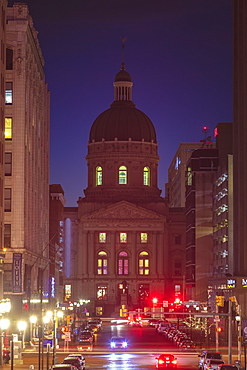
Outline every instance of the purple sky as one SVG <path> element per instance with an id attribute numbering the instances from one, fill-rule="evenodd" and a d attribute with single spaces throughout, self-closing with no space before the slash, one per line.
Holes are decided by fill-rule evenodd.
<path id="1" fill-rule="evenodd" d="M 45 62 L 46 79 L 51 93 L 51 162 L 50 183 L 60 183 L 65 191 L 66 206 L 76 206 L 78 197 L 83 195 L 83 191 L 87 186 L 87 168 L 85 159 L 90 128 L 96 117 L 103 111 L 108 109 L 113 100 L 113 82 L 121 64 L 121 36 L 126 36 L 125 53 L 126 70 L 130 73 L 133 83 L 133 100 L 137 107 L 149 116 L 156 129 L 160 157 L 159 168 L 159 188 L 164 190 L 169 165 L 180 142 L 199 141 L 203 139 L 202 126 L 209 126 L 212 137 L 214 128 L 218 122 L 232 121 L 232 37 L 231 0 L 74 0 L 69 2 L 60 0 L 28 0 L 27 2 L 37 30 Z"/>

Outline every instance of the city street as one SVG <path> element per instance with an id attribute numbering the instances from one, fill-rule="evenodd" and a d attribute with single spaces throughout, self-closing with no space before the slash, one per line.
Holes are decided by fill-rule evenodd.
<path id="1" fill-rule="evenodd" d="M 182 351 L 169 341 L 165 340 L 163 336 L 157 333 L 153 327 L 146 325 L 141 328 L 137 327 L 133 328 L 126 324 L 120 325 L 111 325 L 108 323 L 102 326 L 102 331 L 95 335 L 95 340 L 93 348 L 91 352 L 83 352 L 86 359 L 86 368 L 91 369 L 115 369 L 126 370 L 131 368 L 138 369 L 150 369 L 155 368 L 155 358 L 158 354 L 165 353 L 172 353 L 177 357 L 178 363 L 178 368 L 187 369 L 196 369 L 198 362 L 198 355 L 203 349 L 199 348 L 194 351 Z M 14 369 L 16 370 L 29 368 L 30 365 L 34 365 L 35 369 L 41 370 L 45 370 L 51 366 L 52 362 L 52 350 L 48 357 L 46 348 L 44 348 L 43 361 L 40 357 L 40 369 L 39 366 L 39 356 L 38 352 L 26 347 L 23 357 L 23 365 L 15 364 Z M 111 350 L 109 346 L 111 336 L 124 336 L 128 342 L 128 348 L 124 350 Z M 70 342 L 67 350 L 64 353 L 64 343 L 60 342 L 59 348 L 57 351 L 57 363 L 61 363 L 68 353 L 78 352 L 75 343 Z M 226 349 L 221 349 L 226 363 L 227 362 Z M 9 369 L 11 365 L 5 365 L 4 368 Z"/>

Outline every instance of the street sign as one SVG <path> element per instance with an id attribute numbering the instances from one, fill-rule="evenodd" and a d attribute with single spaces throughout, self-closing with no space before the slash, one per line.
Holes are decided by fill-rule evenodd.
<path id="1" fill-rule="evenodd" d="M 71 333 L 69 332 L 64 332 L 64 340 L 68 342 L 69 341 L 71 341 Z"/>

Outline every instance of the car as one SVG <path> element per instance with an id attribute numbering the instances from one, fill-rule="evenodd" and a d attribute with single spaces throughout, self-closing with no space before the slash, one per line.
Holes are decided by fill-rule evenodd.
<path id="1" fill-rule="evenodd" d="M 65 364 L 70 364 L 76 367 L 77 370 L 85 370 L 85 364 L 84 366 L 81 360 L 77 357 L 66 357 L 63 361 L 62 363 Z"/>
<path id="2" fill-rule="evenodd" d="M 193 341 L 189 340 L 185 340 L 180 342 L 179 342 L 178 346 L 182 349 L 194 349 L 195 347 L 195 343 Z"/>
<path id="3" fill-rule="evenodd" d="M 220 352 L 212 351 L 206 351 L 208 350 L 204 351 L 199 355 L 198 354 L 199 359 L 198 366 L 199 370 L 204 370 L 204 368 L 206 364 L 206 360 L 210 359 L 223 360 L 222 356 Z"/>
<path id="4" fill-rule="evenodd" d="M 128 347 L 128 343 L 126 339 L 124 337 L 118 336 L 113 336 L 111 339 L 110 343 L 110 347 L 113 349 L 118 349 L 116 348 L 125 349 Z"/>
<path id="5" fill-rule="evenodd" d="M 60 363 L 62 364 L 58 364 L 51 366 L 51 370 L 77 370 L 77 368 L 71 364 L 64 364 Z"/>
<path id="6" fill-rule="evenodd" d="M 133 320 L 129 322 L 130 326 L 133 327 L 143 327 L 143 324 L 141 320 Z"/>
<path id="7" fill-rule="evenodd" d="M 218 366 L 225 363 L 224 362 L 223 360 L 215 359 L 207 359 L 205 364 L 204 366 L 204 370 L 214 370 L 218 369 Z"/>
<path id="8" fill-rule="evenodd" d="M 89 343 L 92 344 L 93 342 L 93 336 L 89 333 L 82 333 L 84 334 L 80 334 L 80 336 L 78 338 L 78 344 L 84 343 L 88 343 L 87 344 Z"/>
<path id="9" fill-rule="evenodd" d="M 239 370 L 239 369 L 237 365 L 227 364 L 219 364 L 217 370 Z"/>
<path id="10" fill-rule="evenodd" d="M 79 358 L 79 359 L 81 362 L 85 370 L 85 362 L 86 364 L 85 357 L 80 353 L 70 353 L 72 354 L 68 354 L 67 357 L 68 358 L 72 357 L 76 357 Z"/>
<path id="11" fill-rule="evenodd" d="M 156 368 L 161 369 L 165 369 L 163 368 L 170 369 L 176 369 L 177 367 L 177 358 L 175 358 L 175 356 L 171 354 L 161 354 L 160 356 L 155 358 L 155 364 Z"/>
<path id="12" fill-rule="evenodd" d="M 149 326 L 155 326 L 156 322 L 157 324 L 158 319 L 151 319 L 147 322 L 149 322 Z"/>
<path id="13" fill-rule="evenodd" d="M 158 333 L 162 333 L 166 331 L 170 326 L 169 322 L 160 322 L 157 327 L 156 329 Z"/>

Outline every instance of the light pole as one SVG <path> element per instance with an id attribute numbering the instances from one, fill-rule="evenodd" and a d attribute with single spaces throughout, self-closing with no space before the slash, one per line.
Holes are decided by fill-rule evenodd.
<path id="1" fill-rule="evenodd" d="M 34 330 L 35 326 L 34 326 L 37 322 L 37 317 L 33 315 L 31 316 L 30 317 L 30 324 L 31 322 L 30 329 L 30 338 L 32 342 L 32 338 L 35 337 L 36 337 L 35 328 Z"/>
<path id="2" fill-rule="evenodd" d="M 22 336 L 22 348 L 25 348 L 24 335 L 27 325 L 28 324 L 24 321 L 22 320 L 18 322 L 18 328 Z"/>

